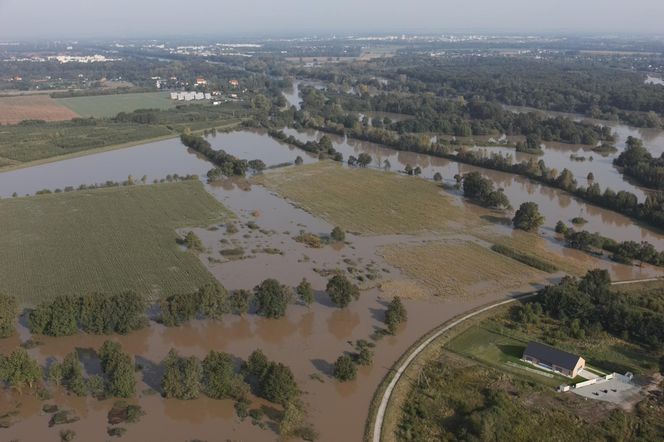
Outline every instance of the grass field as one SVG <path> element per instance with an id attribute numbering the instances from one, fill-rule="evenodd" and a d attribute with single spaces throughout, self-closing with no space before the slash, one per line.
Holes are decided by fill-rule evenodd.
<path id="1" fill-rule="evenodd" d="M 46 95 L 23 95 L 7 97 L 0 97 L 0 124 L 6 125 L 11 124 L 16 124 L 24 120 L 36 120 L 55 121 L 68 120 L 77 117 L 77 113 Z"/>
<path id="2" fill-rule="evenodd" d="M 604 371 L 623 373 L 629 371 L 636 374 L 649 374 L 657 370 L 659 358 L 663 355 L 661 351 L 648 349 L 603 332 L 592 335 L 587 335 L 580 339 L 575 339 L 568 336 L 569 328 L 565 323 L 545 316 L 536 324 L 524 324 L 514 321 L 509 309 L 503 309 L 502 314 L 498 314 L 483 322 L 483 328 L 497 331 L 501 334 L 510 336 L 517 341 L 526 342 L 532 340 L 544 342 L 575 354 L 581 355 L 589 365 L 596 367 Z"/>
<path id="3" fill-rule="evenodd" d="M 588 255 L 574 251 L 565 250 L 570 253 L 566 256 L 560 255 L 549 250 L 545 239 L 541 238 L 536 235 L 519 230 L 514 230 L 508 235 L 498 235 L 485 229 L 479 229 L 473 232 L 473 235 L 488 242 L 505 246 L 525 255 L 533 257 L 542 262 L 557 268 L 572 275 L 581 276 L 591 269 L 597 267 L 595 259 Z"/>
<path id="4" fill-rule="evenodd" d="M 0 291 L 16 296 L 22 305 L 29 305 L 59 294 L 82 294 L 93 291 L 112 293 L 130 288 L 154 297 L 193 289 L 213 279 L 195 255 L 180 250 L 176 243 L 176 227 L 205 226 L 228 219 L 232 215 L 205 191 L 198 180 L 155 185 L 112 188 L 0 200 Z"/>
<path id="5" fill-rule="evenodd" d="M 58 98 L 57 102 L 69 109 L 73 112 L 83 117 L 93 117 L 98 118 L 113 117 L 122 112 L 131 112 L 138 109 L 168 109 L 175 106 L 175 102 L 171 100 L 168 93 L 158 92 L 149 92 L 145 93 L 135 93 L 104 95 L 80 97 L 64 98 Z"/>
<path id="6" fill-rule="evenodd" d="M 447 232 L 460 230 L 461 226 L 468 227 L 480 224 L 479 218 L 455 203 L 450 196 L 444 195 L 434 183 L 421 179 L 367 169 L 350 169 L 333 162 L 319 162 L 294 168 L 282 168 L 263 175 L 257 179 L 269 188 L 277 191 L 283 196 L 310 212 L 348 231 L 366 234 L 381 234 L 414 233 L 425 231 Z"/>
<path id="7" fill-rule="evenodd" d="M 172 135 L 171 131 L 162 126 L 144 125 L 125 123 L 111 123 L 103 125 L 88 125 L 71 122 L 28 125 L 0 126 L 0 159 L 10 163 L 22 163 L 47 158 L 61 156 L 105 146 L 142 141 Z"/>
<path id="8" fill-rule="evenodd" d="M 420 283 L 429 294 L 439 296 L 470 296 L 483 294 L 490 290 L 504 291 L 518 288 L 543 277 L 544 273 L 469 241 L 448 240 L 428 243 L 424 245 L 409 246 L 395 245 L 384 247 L 381 253 L 388 263 L 399 268 L 410 278 Z"/>
<path id="9" fill-rule="evenodd" d="M 521 361 L 522 355 L 529 341 L 520 339 L 485 328 L 480 325 L 472 327 L 462 333 L 449 342 L 446 348 L 454 352 L 499 369 L 511 372 L 516 375 L 532 378 L 541 383 L 554 387 L 564 383 L 570 383 L 570 379 L 560 375 L 555 375 L 541 371 L 534 372 L 535 368 Z M 575 380 L 579 382 L 586 379 L 579 378 Z M 526 367 L 522 369 L 516 367 Z"/>

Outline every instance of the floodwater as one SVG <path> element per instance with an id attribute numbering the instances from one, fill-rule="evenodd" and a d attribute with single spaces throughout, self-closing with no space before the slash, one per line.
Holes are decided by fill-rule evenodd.
<path id="1" fill-rule="evenodd" d="M 535 288 L 529 285 L 504 294 L 489 289 L 485 295 L 472 298 L 405 299 L 410 319 L 396 335 L 378 340 L 372 367 L 361 367 L 356 381 L 340 384 L 331 378 L 332 364 L 344 351 L 353 351 L 350 342 L 367 338 L 381 327 L 387 302 L 376 285 L 382 281 L 405 278 L 398 270 L 385 262 L 375 251 L 387 244 L 412 244 L 433 239 L 429 236 L 394 235 L 371 237 L 347 236 L 348 244 L 309 249 L 293 240 L 300 230 L 321 234 L 331 232 L 332 225 L 300 209 L 262 187 L 250 185 L 246 180 L 225 180 L 205 188 L 237 215 L 238 233 L 228 235 L 223 225 L 215 229 L 193 229 L 201 238 L 207 250 L 199 258 L 228 289 L 250 289 L 264 279 L 272 276 L 293 287 L 305 276 L 316 290 L 316 302 L 310 307 L 290 305 L 286 319 L 268 320 L 252 314 L 241 317 L 228 315 L 219 321 L 194 321 L 179 328 L 166 328 L 156 323 L 127 336 L 114 336 L 144 369 L 137 374 L 139 396 L 131 402 L 139 403 L 147 413 L 138 423 L 123 425 L 129 430 L 122 440 L 148 440 L 181 441 L 196 438 L 207 440 L 276 440 L 274 428 L 261 429 L 248 419 L 241 423 L 235 415 L 232 402 L 206 399 L 191 401 L 167 400 L 145 390 L 158 388 L 160 373 L 159 363 L 173 347 L 183 355 L 203 356 L 210 350 L 225 351 L 237 358 L 246 358 L 254 349 L 261 348 L 268 357 L 291 366 L 309 413 L 309 417 L 323 441 L 360 440 L 373 392 L 396 359 L 421 335 L 456 315 L 483 304 Z M 582 203 L 563 193 L 508 174 L 484 170 L 438 158 L 392 150 L 374 144 L 332 137 L 335 147 L 346 157 L 366 152 L 374 157 L 374 166 L 388 158 L 394 171 L 408 164 L 421 166 L 427 179 L 439 170 L 449 184 L 454 174 L 479 170 L 504 189 L 515 206 L 524 201 L 537 201 L 547 219 L 545 239 L 553 249 L 565 256 L 587 256 L 551 241 L 551 228 L 559 218 L 568 219 L 581 214 L 590 221 L 585 227 L 618 239 L 646 239 L 664 249 L 664 238 L 622 216 Z M 9 197 L 14 191 L 21 195 L 43 189 L 124 180 L 131 174 L 136 181 L 146 174 L 149 182 L 175 173 L 204 175 L 212 166 L 174 139 L 7 172 L 0 174 L 0 196 Z M 48 427 L 49 416 L 41 412 L 41 402 L 31 396 L 5 391 L 0 397 L 0 413 L 19 407 L 18 421 L 8 429 L 0 429 L 0 439 L 57 440 L 59 429 L 70 428 L 77 432 L 77 440 L 106 441 L 106 415 L 113 402 L 57 394 L 51 402 L 73 410 L 82 420 L 68 425 Z M 307 162 L 317 161 L 313 156 L 274 140 L 261 131 L 222 133 L 208 137 L 213 147 L 247 159 L 260 158 L 269 166 L 294 160 L 299 155 Z M 361 299 L 342 311 L 332 306 L 324 291 L 326 280 L 321 271 L 352 266 L 365 272 L 375 271 L 377 279 L 364 281 Z M 44 365 L 76 349 L 98 349 L 107 337 L 81 335 L 59 338 L 37 337 L 43 344 L 28 351 Z M 609 268 L 616 279 L 629 279 L 652 274 L 647 268 L 627 267 L 604 261 L 597 264 Z M 32 336 L 21 325 L 18 336 L 0 341 L 0 352 L 7 353 Z M 220 253 L 221 249 L 242 247 L 244 258 L 227 261 Z M 320 132 L 292 133 L 301 139 L 318 139 Z M 496 231 L 508 234 L 510 229 L 496 225 Z M 461 197 L 451 192 L 458 204 L 464 204 Z M 247 222 L 252 221 L 260 228 L 251 229 Z M 321 375 L 322 382 L 310 376 Z"/>
<path id="2" fill-rule="evenodd" d="M 283 94 L 287 101 L 290 106 L 295 106 L 299 111 L 301 108 L 301 104 L 302 98 L 300 92 L 300 86 L 312 86 L 318 89 L 323 89 L 326 87 L 322 82 L 309 80 L 294 80 L 292 89 L 289 91 L 284 91 Z"/>
<path id="3" fill-rule="evenodd" d="M 645 81 L 646 85 L 647 84 L 664 85 L 664 79 L 662 79 L 662 78 L 649 75 L 648 75 Z"/>

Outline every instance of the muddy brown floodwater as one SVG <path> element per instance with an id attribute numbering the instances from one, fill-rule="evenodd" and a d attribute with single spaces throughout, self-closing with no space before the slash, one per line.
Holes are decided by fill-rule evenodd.
<path id="1" fill-rule="evenodd" d="M 167 400 L 146 390 L 159 388 L 159 363 L 173 347 L 183 355 L 203 356 L 210 350 L 224 351 L 243 359 L 260 347 L 269 358 L 289 365 L 293 370 L 309 412 L 309 417 L 323 441 L 360 440 L 372 395 L 396 359 L 423 334 L 456 315 L 483 304 L 536 288 L 530 285 L 505 294 L 490 290 L 478 297 L 404 299 L 410 318 L 395 335 L 377 341 L 373 366 L 360 368 L 357 380 L 340 384 L 330 377 L 334 360 L 345 351 L 353 351 L 352 342 L 370 337 L 382 324 L 387 301 L 376 286 L 382 281 L 405 279 L 399 270 L 386 263 L 375 251 L 388 244 L 412 245 L 435 238 L 430 235 L 347 236 L 348 244 L 310 249 L 292 239 L 302 230 L 318 234 L 331 232 L 331 224 L 300 209 L 262 187 L 249 185 L 244 179 L 206 185 L 207 190 L 236 214 L 237 233 L 228 235 L 224 225 L 209 229 L 194 229 L 208 250 L 200 255 L 201 262 L 229 289 L 250 288 L 269 276 L 293 286 L 306 276 L 316 291 L 316 302 L 310 307 L 290 305 L 285 319 L 269 320 L 251 314 L 244 317 L 228 315 L 220 321 L 194 321 L 178 328 L 166 328 L 156 323 L 131 335 L 106 337 L 83 335 L 57 338 L 34 337 L 43 344 L 28 351 L 44 365 L 76 349 L 98 349 L 106 338 L 119 341 L 143 368 L 137 375 L 139 396 L 131 401 L 140 404 L 147 413 L 138 423 L 124 425 L 129 430 L 122 440 L 182 441 L 196 438 L 206 440 L 276 440 L 274 428 L 262 429 L 247 420 L 240 423 L 229 400 L 216 401 L 204 398 L 193 401 Z M 552 239 L 552 227 L 557 220 L 581 215 L 589 221 L 585 228 L 618 239 L 649 240 L 660 250 L 664 248 L 664 237 L 619 215 L 580 202 L 566 194 L 512 175 L 484 170 L 429 156 L 396 151 L 373 144 L 332 137 L 336 147 L 346 157 L 367 151 L 377 161 L 390 160 L 393 171 L 408 164 L 421 166 L 427 178 L 440 171 L 448 183 L 453 181 L 453 174 L 479 170 L 503 188 L 515 207 L 523 201 L 536 201 L 547 219 L 544 238 L 551 250 L 564 256 L 589 257 L 562 247 Z M 149 181 L 174 173 L 204 175 L 212 166 L 182 146 L 178 140 L 170 140 L 2 173 L 0 173 L 0 196 L 31 193 L 43 188 L 55 189 L 110 180 L 125 180 L 130 173 L 136 180 L 146 174 Z M 0 440 L 58 440 L 60 428 L 70 428 L 77 432 L 77 440 L 106 441 L 106 415 L 113 402 L 57 394 L 48 403 L 57 402 L 61 407 L 74 410 L 81 420 L 70 425 L 47 427 L 50 416 L 41 412 L 42 403 L 33 396 L 4 391 L 0 399 L 0 412 L 18 408 L 17 422 L 8 429 L 0 429 Z M 245 158 L 262 158 L 269 166 L 293 160 L 299 155 L 311 163 L 316 158 L 268 137 L 263 131 L 220 133 L 208 138 L 214 147 Z M 374 272 L 376 279 L 364 282 L 361 299 L 342 311 L 332 306 L 324 291 L 326 280 L 320 270 L 351 267 Z M 651 275 L 655 271 L 596 261 L 597 265 L 609 268 L 616 279 L 627 279 Z M 18 336 L 0 341 L 0 351 L 5 354 L 32 337 L 22 324 Z M 226 260 L 219 252 L 229 248 L 242 248 L 243 259 Z M 320 138 L 319 132 L 295 133 L 300 139 Z M 510 234 L 509 227 L 493 225 L 495 233 Z M 450 192 L 457 204 L 466 204 L 459 195 Z M 609 163 L 596 161 L 593 165 L 605 167 Z M 538 284 L 550 282 L 542 277 Z"/>

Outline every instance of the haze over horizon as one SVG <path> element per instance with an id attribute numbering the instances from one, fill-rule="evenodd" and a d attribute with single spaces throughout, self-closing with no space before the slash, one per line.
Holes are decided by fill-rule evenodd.
<path id="1" fill-rule="evenodd" d="M 0 40 L 24 40 L 40 38 L 122 38 L 163 36 L 230 35 L 252 36 L 342 33 L 430 32 L 434 33 L 469 32 L 653 34 L 664 35 L 660 21 L 664 14 L 664 2 L 658 0 L 598 1 L 561 0 L 554 2 L 519 0 L 505 0 L 499 3 L 492 0 L 414 0 L 407 2 L 392 0 L 367 0 L 361 3 L 350 0 L 337 0 L 333 2 L 319 2 L 300 0 L 246 0 L 241 2 L 224 0 L 199 0 L 195 3 L 167 2 L 155 0 L 117 0 L 111 4 L 92 0 L 64 0 L 46 3 L 34 0 L 0 0 Z"/>

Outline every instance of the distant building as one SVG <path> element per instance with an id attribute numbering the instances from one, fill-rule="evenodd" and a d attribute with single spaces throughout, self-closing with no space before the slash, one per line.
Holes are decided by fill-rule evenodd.
<path id="1" fill-rule="evenodd" d="M 581 370 L 585 367 L 585 360 L 581 357 L 547 345 L 530 341 L 527 346 L 521 358 L 525 361 L 541 367 L 564 375 L 572 378 L 576 377 Z"/>
<path id="2" fill-rule="evenodd" d="M 178 93 L 176 92 L 171 92 L 170 95 L 171 100 L 178 100 Z"/>
<path id="3" fill-rule="evenodd" d="M 207 85 L 207 80 L 206 80 L 202 77 L 197 77 L 196 80 L 195 84 L 198 86 Z"/>
<path id="4" fill-rule="evenodd" d="M 229 84 L 234 87 L 238 87 L 239 85 L 239 81 L 235 79 L 231 79 L 230 81 L 229 79 Z"/>

